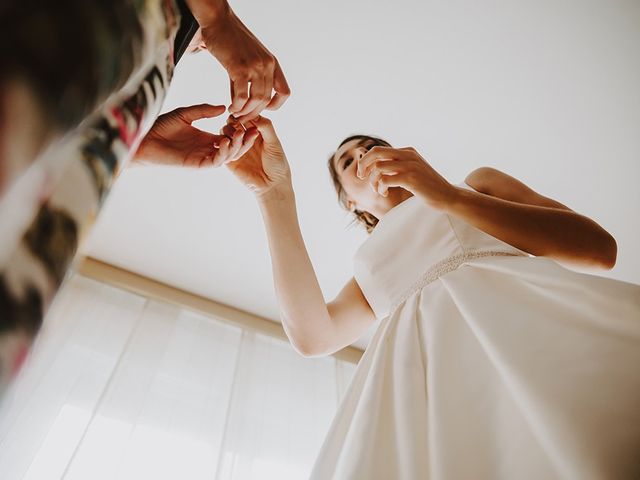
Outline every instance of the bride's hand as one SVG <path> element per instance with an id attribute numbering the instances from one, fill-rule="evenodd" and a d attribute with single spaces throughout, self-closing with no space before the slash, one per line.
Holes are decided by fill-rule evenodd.
<path id="1" fill-rule="evenodd" d="M 435 208 L 443 208 L 452 198 L 455 193 L 456 188 L 430 166 L 424 158 L 412 147 L 398 149 L 387 147 L 375 146 L 358 161 L 357 176 L 362 179 L 367 178 L 373 189 L 383 196 L 387 196 L 389 187 L 401 187 L 420 197 Z"/>
<path id="2" fill-rule="evenodd" d="M 246 124 L 257 128 L 259 134 L 251 148 L 238 159 L 225 163 L 231 172 L 259 198 L 263 198 L 270 193 L 282 188 L 291 189 L 291 178 L 289 165 L 282 147 L 271 121 L 264 117 L 260 116 Z M 238 124 L 230 123 L 223 130 L 224 135 L 231 136 L 243 127 Z"/>

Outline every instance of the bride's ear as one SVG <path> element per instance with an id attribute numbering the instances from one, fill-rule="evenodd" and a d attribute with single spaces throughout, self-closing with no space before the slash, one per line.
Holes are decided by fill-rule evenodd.
<path id="1" fill-rule="evenodd" d="M 348 208 L 349 211 L 353 213 L 354 211 L 355 213 L 356 207 L 355 202 L 348 200 L 347 204 Z"/>

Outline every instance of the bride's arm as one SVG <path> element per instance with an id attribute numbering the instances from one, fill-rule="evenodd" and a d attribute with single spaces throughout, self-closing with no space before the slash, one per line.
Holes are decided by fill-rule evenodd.
<path id="1" fill-rule="evenodd" d="M 334 301 L 327 303 L 320 288 L 300 230 L 290 172 L 286 157 L 271 122 L 265 118 L 260 117 L 252 122 L 260 133 L 254 144 L 240 159 L 227 164 L 232 173 L 253 192 L 259 204 L 265 226 L 269 244 L 275 288 L 284 329 L 294 348 L 305 357 L 330 354 L 350 344 L 360 336 L 375 317 L 355 280 L 349 281 Z M 225 133 L 233 139 L 236 128 L 230 125 L 225 128 Z"/>
<path id="2" fill-rule="evenodd" d="M 274 282 L 283 326 L 287 335 L 295 349 L 304 356 L 314 356 L 330 354 L 352 343 L 360 337 L 375 317 L 363 294 L 354 279 L 348 282 L 333 302 L 326 303 L 311 262 L 300 230 L 293 191 L 289 186 L 271 192 L 258 198 L 268 238 Z"/>
<path id="3" fill-rule="evenodd" d="M 539 194 L 518 180 L 495 169 L 485 167 L 472 172 L 466 179 L 466 183 L 477 191 L 456 188 L 451 200 L 445 208 L 450 213 L 461 218 L 493 236 L 534 255 L 551 257 L 558 260 L 610 269 L 616 264 L 617 246 L 614 238 L 604 229 L 594 221 L 574 211 L 554 200 Z"/>
<path id="4" fill-rule="evenodd" d="M 594 221 L 569 209 L 560 203 L 542 196 L 511 177 L 492 169 L 485 169 L 475 172 L 468 177 L 467 182 L 479 191 L 472 191 L 452 185 L 441 176 L 413 149 L 394 149 L 374 146 L 359 162 L 360 176 L 369 178 L 383 195 L 389 187 L 400 186 L 421 197 L 432 206 L 462 219 L 489 234 L 519 249 L 538 256 L 547 256 L 558 260 L 610 269 L 615 265 L 617 248 L 614 238 Z"/>

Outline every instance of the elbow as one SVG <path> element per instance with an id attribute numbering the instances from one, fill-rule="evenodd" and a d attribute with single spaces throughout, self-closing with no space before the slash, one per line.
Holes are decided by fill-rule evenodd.
<path id="1" fill-rule="evenodd" d="M 602 267 L 608 270 L 610 270 L 615 266 L 617 258 L 617 243 L 611 235 L 607 233 L 607 238 L 603 250 Z"/>
<path id="2" fill-rule="evenodd" d="M 325 356 L 328 354 L 326 350 L 322 348 L 318 345 L 312 342 L 305 342 L 295 341 L 290 338 L 290 342 L 295 351 L 301 356 L 305 358 L 315 358 Z"/>
<path id="3" fill-rule="evenodd" d="M 305 358 L 311 358 L 325 356 L 332 353 L 329 346 L 330 342 L 324 335 L 319 335 L 318 331 L 310 331 L 293 327 L 296 323 L 283 316 L 281 319 L 286 334 L 293 349 L 301 356 Z M 319 321 L 310 323 L 320 323 Z"/>
<path id="4" fill-rule="evenodd" d="M 473 189 L 482 193 L 489 194 L 489 186 L 491 183 L 491 179 L 495 178 L 497 170 L 491 167 L 484 166 L 476 169 L 466 176 L 465 183 L 473 188 Z"/>
<path id="5" fill-rule="evenodd" d="M 617 258 L 617 243 L 613 237 L 608 232 L 604 232 L 603 238 L 598 243 L 598 247 L 593 253 L 591 257 L 592 262 L 597 266 L 603 269 L 610 270 L 615 266 Z"/>

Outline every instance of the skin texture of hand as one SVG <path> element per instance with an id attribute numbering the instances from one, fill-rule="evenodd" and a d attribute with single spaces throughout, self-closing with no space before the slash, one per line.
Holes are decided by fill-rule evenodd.
<path id="1" fill-rule="evenodd" d="M 233 158 L 237 158 L 249 149 L 259 134 L 255 128 L 246 130 L 242 129 L 236 132 L 230 137 L 208 133 L 192 126 L 193 121 L 219 116 L 226 111 L 224 106 L 202 104 L 179 108 L 158 117 L 152 128 L 143 140 L 137 151 L 134 159 L 135 163 L 168 165 L 197 168 L 219 166 Z"/>
<path id="2" fill-rule="evenodd" d="M 246 122 L 255 118 L 265 109 L 277 110 L 290 96 L 290 89 L 278 61 L 269 51 L 251 32 L 229 8 L 224 13 L 217 16 L 207 24 L 200 24 L 202 40 L 211 54 L 220 62 L 227 71 L 230 79 L 231 103 L 228 110 L 240 121 Z"/>
<path id="3" fill-rule="evenodd" d="M 249 150 L 234 161 L 230 161 L 226 163 L 231 172 L 259 198 L 263 198 L 280 188 L 291 189 L 291 178 L 289 165 L 282 147 L 271 121 L 261 116 L 250 122 L 260 133 Z M 234 135 L 242 126 L 230 123 L 222 130 L 227 135 Z"/>
<path id="4" fill-rule="evenodd" d="M 358 162 L 358 178 L 368 178 L 372 188 L 381 195 L 387 196 L 389 187 L 401 187 L 420 197 L 435 208 L 443 208 L 455 193 L 455 188 L 428 164 L 426 160 L 412 147 L 397 149 L 389 147 L 374 146 Z"/>

